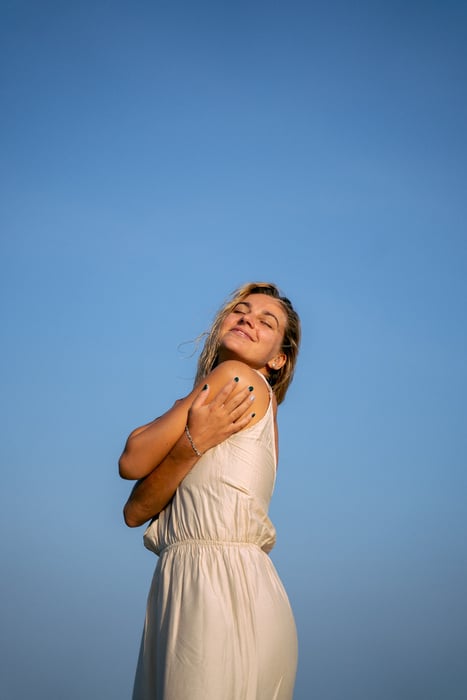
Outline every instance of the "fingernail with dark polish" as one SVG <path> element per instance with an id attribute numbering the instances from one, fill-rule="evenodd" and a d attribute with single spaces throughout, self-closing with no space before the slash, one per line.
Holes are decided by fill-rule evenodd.
<path id="1" fill-rule="evenodd" d="M 254 418 L 256 415 L 256 413 L 252 413 L 251 416 L 251 418 Z"/>
<path id="2" fill-rule="evenodd" d="M 237 382 L 239 381 L 239 377 L 234 377 L 234 381 Z"/>
<path id="3" fill-rule="evenodd" d="M 207 390 L 208 386 L 208 384 L 205 384 L 202 390 L 205 391 L 203 390 Z"/>
<path id="4" fill-rule="evenodd" d="M 250 392 L 253 391 L 254 387 L 253 386 L 249 386 L 248 388 Z"/>

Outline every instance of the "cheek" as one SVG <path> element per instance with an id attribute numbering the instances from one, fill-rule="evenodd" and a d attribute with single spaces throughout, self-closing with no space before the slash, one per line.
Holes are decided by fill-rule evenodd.
<path id="1" fill-rule="evenodd" d="M 284 341 L 284 335 L 282 334 L 278 337 L 276 337 L 274 345 L 275 351 L 277 353 L 281 352 Z"/>
<path id="2" fill-rule="evenodd" d="M 220 326 L 218 334 L 218 339 L 220 343 L 224 337 L 231 328 L 236 325 L 236 320 L 234 316 L 230 313 L 225 319 Z"/>
<path id="3" fill-rule="evenodd" d="M 223 334 L 231 327 L 232 327 L 232 315 L 228 315 L 224 320 L 221 325 L 220 328 L 220 336 L 222 337 Z"/>
<path id="4" fill-rule="evenodd" d="M 268 337 L 264 337 L 263 350 L 269 355 L 277 354 L 280 350 L 282 345 L 281 339 L 275 334 Z"/>

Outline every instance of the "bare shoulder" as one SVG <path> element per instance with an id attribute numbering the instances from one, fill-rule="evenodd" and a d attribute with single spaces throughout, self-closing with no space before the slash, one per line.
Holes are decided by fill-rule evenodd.
<path id="1" fill-rule="evenodd" d="M 270 396 L 267 384 L 259 375 L 259 373 L 246 364 L 236 360 L 226 360 L 219 365 L 205 378 L 205 382 L 209 385 L 211 396 L 215 394 L 222 389 L 229 380 L 234 381 L 235 376 L 239 378 L 234 393 L 251 386 L 253 387 L 252 394 L 255 397 L 253 410 L 257 414 L 250 424 L 253 424 L 262 418 L 268 408 Z"/>
<path id="2" fill-rule="evenodd" d="M 254 370 L 248 365 L 240 361 L 234 360 L 227 360 L 216 366 L 206 379 L 208 383 L 219 383 L 224 384 L 231 379 L 238 377 L 238 382 L 239 388 L 252 385 L 256 393 L 263 393 L 269 397 L 269 393 L 266 382 L 259 376 L 258 372 Z"/>

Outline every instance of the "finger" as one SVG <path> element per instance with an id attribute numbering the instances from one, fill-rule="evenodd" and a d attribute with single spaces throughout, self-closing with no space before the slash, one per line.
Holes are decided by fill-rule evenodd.
<path id="1" fill-rule="evenodd" d="M 224 403 L 225 407 L 228 411 L 232 411 L 249 399 L 251 399 L 252 393 L 254 389 L 252 385 L 241 390 L 232 396 Z"/>
<path id="2" fill-rule="evenodd" d="M 251 412 L 251 406 L 250 410 L 246 413 L 233 424 L 233 433 L 239 432 L 248 425 L 255 416 L 255 412 Z"/>
<path id="3" fill-rule="evenodd" d="M 243 399 L 243 400 L 240 404 L 230 411 L 229 414 L 230 420 L 235 423 L 247 416 L 253 411 L 252 404 L 255 400 L 255 395 L 250 393 Z"/>
<path id="4" fill-rule="evenodd" d="M 191 405 L 193 407 L 199 407 L 206 403 L 209 393 L 210 389 L 208 384 L 205 384 L 201 390 L 195 398 Z"/>
<path id="5" fill-rule="evenodd" d="M 239 380 L 238 377 L 235 377 L 222 387 L 222 388 L 214 398 L 211 402 L 214 406 L 219 406 L 225 404 L 227 399 L 236 387 Z"/>

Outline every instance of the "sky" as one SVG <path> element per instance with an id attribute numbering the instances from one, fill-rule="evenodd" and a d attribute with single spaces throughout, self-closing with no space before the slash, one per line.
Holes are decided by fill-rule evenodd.
<path id="1" fill-rule="evenodd" d="M 280 412 L 280 465 L 270 513 L 279 536 L 271 556 L 289 594 L 298 627 L 300 657 L 294 700 L 463 700 L 467 695 L 467 553 L 466 307 L 467 289 L 466 177 L 467 173 L 467 5 L 462 2 L 345 2 L 98 0 L 78 2 L 3 0 L 0 4 L 1 349 L 1 558 L 0 695 L 9 700 L 125 700 L 130 697 L 149 586 L 156 559 L 142 544 L 143 528 L 127 529 L 120 514 L 131 484 L 118 478 L 117 461 L 129 431 L 158 415 L 191 389 L 196 363 L 194 339 L 208 328 L 217 309 L 236 287 L 248 281 L 273 281 L 292 299 L 303 321 L 303 341 L 296 376 Z"/>

